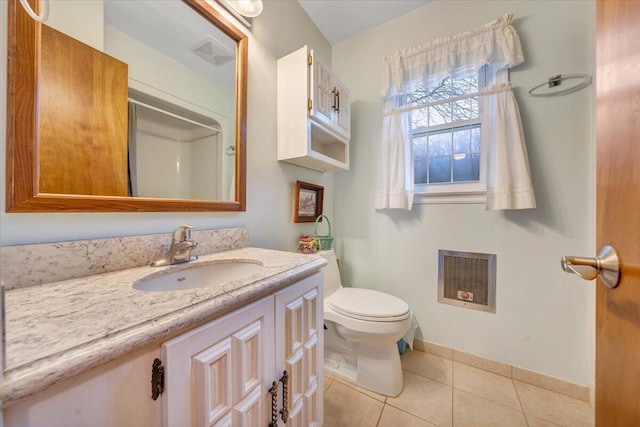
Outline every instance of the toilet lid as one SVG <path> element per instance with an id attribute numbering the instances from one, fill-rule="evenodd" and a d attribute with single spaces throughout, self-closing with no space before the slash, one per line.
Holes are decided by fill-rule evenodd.
<path id="1" fill-rule="evenodd" d="M 330 296 L 326 301 L 330 307 L 336 311 L 348 316 L 359 318 L 375 320 L 383 320 L 391 318 L 405 318 L 409 311 L 407 303 L 400 299 L 385 293 L 367 289 L 355 288 L 342 288 Z"/>

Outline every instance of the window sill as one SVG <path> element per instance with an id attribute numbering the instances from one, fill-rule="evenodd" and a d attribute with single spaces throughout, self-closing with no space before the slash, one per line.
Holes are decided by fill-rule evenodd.
<path id="1" fill-rule="evenodd" d="M 450 193 L 418 193 L 414 194 L 414 205 L 425 204 L 486 204 L 486 192 L 476 192 L 474 193 L 458 193 L 454 194 Z"/>

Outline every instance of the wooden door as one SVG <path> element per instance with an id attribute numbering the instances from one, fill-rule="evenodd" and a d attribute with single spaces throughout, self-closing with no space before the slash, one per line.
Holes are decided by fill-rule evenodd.
<path id="1" fill-rule="evenodd" d="M 323 344 L 323 335 L 320 331 L 323 326 L 323 317 L 322 274 L 318 273 L 276 294 L 275 308 L 276 328 L 276 369 L 281 374 L 285 369 L 288 374 L 288 418 L 286 425 L 292 427 L 320 427 L 323 423 L 323 363 L 324 359 Z M 278 425 L 284 426 L 281 419 Z"/>
<path id="2" fill-rule="evenodd" d="M 596 310 L 596 427 L 640 426 L 640 44 L 640 1 L 597 0 L 597 84 L 597 248 L 610 244 L 618 250 L 621 260 L 621 280 L 617 288 L 608 289 L 598 279 Z"/>
<path id="3" fill-rule="evenodd" d="M 128 155 L 127 130 L 128 65 L 45 25 L 41 25 L 41 35 L 40 78 L 38 82 L 39 192 L 44 193 L 113 196 L 128 196 Z"/>

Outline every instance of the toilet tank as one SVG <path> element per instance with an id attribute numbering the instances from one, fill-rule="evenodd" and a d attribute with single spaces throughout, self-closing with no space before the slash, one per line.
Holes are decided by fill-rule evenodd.
<path id="1" fill-rule="evenodd" d="M 324 298 L 326 298 L 342 287 L 336 255 L 333 249 L 325 251 L 321 251 L 318 253 L 327 260 L 327 265 L 321 269 L 324 276 Z"/>

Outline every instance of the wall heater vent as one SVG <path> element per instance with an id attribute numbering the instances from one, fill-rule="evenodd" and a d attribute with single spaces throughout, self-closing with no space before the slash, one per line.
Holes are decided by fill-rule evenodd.
<path id="1" fill-rule="evenodd" d="M 467 308 L 495 313 L 496 309 L 496 300 L 495 296 L 496 284 L 496 254 L 488 254 L 443 250 L 439 250 L 438 298 L 439 302 Z"/>

